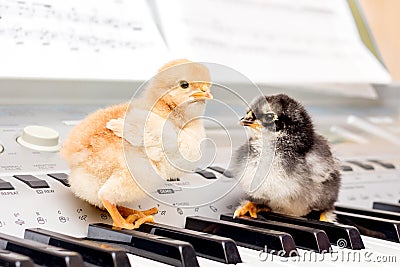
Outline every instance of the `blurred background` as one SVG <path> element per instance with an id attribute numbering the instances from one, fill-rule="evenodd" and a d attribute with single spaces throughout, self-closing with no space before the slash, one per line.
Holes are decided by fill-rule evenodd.
<path id="1" fill-rule="evenodd" d="M 126 0 L 46 1 L 22 1 L 0 0 L 0 102 L 3 114 L 0 122 L 6 125 L 17 116 L 26 121 L 26 110 L 20 114 L 9 109 L 43 108 L 57 109 L 65 121 L 77 121 L 97 108 L 128 101 L 143 82 L 151 78 L 164 63 L 172 59 L 181 58 L 224 65 L 235 70 L 257 86 L 263 94 L 284 92 L 303 102 L 312 114 L 317 126 L 333 143 L 362 144 L 379 140 L 389 146 L 400 143 L 399 109 L 400 53 L 399 2 L 395 0 L 339 0 L 329 1 L 307 0 L 272 0 L 210 1 L 179 0 L 169 1 L 152 0 L 130 1 Z M 248 90 L 249 84 L 232 76 L 215 73 L 213 79 L 223 81 L 240 95 L 250 100 L 256 96 Z M 226 121 L 228 127 L 237 127 L 237 116 L 227 116 L 225 111 L 210 103 L 206 114 Z M 216 98 L 224 101 L 240 114 L 246 109 L 235 97 L 215 89 Z M 32 111 L 36 124 L 54 124 L 62 119 L 50 116 L 48 111 L 38 115 Z"/>

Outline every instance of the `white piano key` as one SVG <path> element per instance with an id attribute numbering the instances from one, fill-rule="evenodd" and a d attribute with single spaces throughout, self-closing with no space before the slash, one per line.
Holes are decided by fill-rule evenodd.
<path id="1" fill-rule="evenodd" d="M 128 256 L 131 266 L 136 267 L 171 267 L 172 265 L 167 264 L 158 262 L 153 260 L 149 259 L 134 255 L 129 253 Z"/>
<path id="2" fill-rule="evenodd" d="M 398 259 L 398 262 L 400 262 L 400 243 L 397 243 L 384 240 L 366 236 L 362 236 L 362 237 L 366 244 L 366 248 L 380 253 L 388 254 L 397 255 Z"/>

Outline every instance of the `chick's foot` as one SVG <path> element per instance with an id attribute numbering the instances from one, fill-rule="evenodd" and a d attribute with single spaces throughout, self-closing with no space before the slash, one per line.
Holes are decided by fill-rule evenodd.
<path id="1" fill-rule="evenodd" d="M 128 216 L 142 213 L 145 215 L 153 215 L 157 213 L 158 211 L 159 210 L 155 207 L 152 208 L 147 210 L 140 211 L 133 209 L 121 206 L 118 206 L 117 208 L 120 214 L 124 217 L 128 217 Z"/>
<path id="2" fill-rule="evenodd" d="M 336 217 L 334 213 L 331 211 L 323 211 L 325 212 L 321 212 L 320 217 L 320 219 L 318 220 L 325 222 L 334 222 L 336 221 Z"/>
<path id="3" fill-rule="evenodd" d="M 133 229 L 139 228 L 141 224 L 148 222 L 154 222 L 154 218 L 152 215 L 157 213 L 158 209 L 155 207 L 152 208 L 147 210 L 140 211 L 133 209 L 121 206 L 117 206 L 119 207 L 117 208 L 119 212 L 122 216 L 126 217 L 125 221 L 129 224 L 133 225 Z"/>
<path id="4" fill-rule="evenodd" d="M 119 228 L 130 229 L 134 229 L 135 225 L 125 220 L 120 213 L 115 205 L 104 199 L 102 199 L 102 202 L 105 208 L 109 213 L 112 218 L 113 222 L 113 226 Z"/>
<path id="5" fill-rule="evenodd" d="M 271 210 L 270 209 L 264 205 L 257 204 L 253 202 L 249 201 L 247 201 L 247 202 L 235 210 L 233 218 L 239 217 L 244 215 L 247 213 L 249 213 L 252 218 L 257 218 L 257 213 L 263 211 L 267 212 Z"/>

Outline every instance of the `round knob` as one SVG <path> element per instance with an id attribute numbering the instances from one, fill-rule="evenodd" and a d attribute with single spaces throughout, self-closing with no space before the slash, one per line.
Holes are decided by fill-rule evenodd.
<path id="1" fill-rule="evenodd" d="M 4 147 L 0 144 L 0 152 L 1 154 L 4 150 Z"/>
<path id="2" fill-rule="evenodd" d="M 39 151 L 47 151 L 52 152 L 60 150 L 59 136 L 58 132 L 48 127 L 32 125 L 33 126 L 26 126 L 23 130 L 22 136 L 18 137 L 17 140 L 18 143 L 28 148 Z"/>

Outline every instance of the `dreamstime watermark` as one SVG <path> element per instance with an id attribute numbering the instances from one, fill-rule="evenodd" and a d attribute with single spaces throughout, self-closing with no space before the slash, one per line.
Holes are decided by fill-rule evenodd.
<path id="1" fill-rule="evenodd" d="M 318 262 L 355 263 L 396 263 L 400 261 L 396 255 L 379 254 L 372 251 L 364 249 L 360 250 L 354 250 L 346 249 L 347 245 L 347 240 L 343 239 L 339 239 L 336 246 L 330 251 L 324 251 L 320 253 L 308 250 L 301 253 L 299 253 L 295 250 L 288 252 L 282 251 L 270 250 L 267 246 L 259 252 L 259 260 L 262 262 Z"/>

